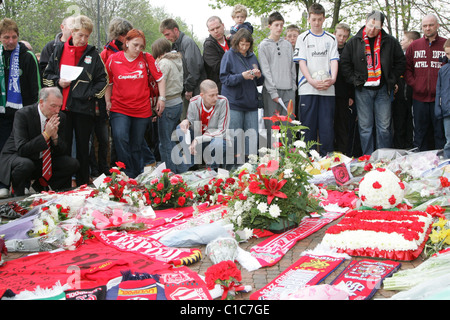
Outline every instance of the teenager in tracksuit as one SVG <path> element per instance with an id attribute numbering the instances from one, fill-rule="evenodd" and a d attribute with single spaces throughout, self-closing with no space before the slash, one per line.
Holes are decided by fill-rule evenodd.
<path id="1" fill-rule="evenodd" d="M 446 39 L 439 36 L 438 31 L 439 24 L 436 17 L 432 15 L 428 15 L 422 19 L 422 28 L 424 35 L 421 39 L 416 40 L 407 48 L 406 57 L 407 64 L 406 66 L 405 79 L 408 85 L 412 87 L 413 93 L 414 148 L 415 147 L 422 151 L 437 149 L 442 149 L 445 144 L 445 139 L 442 119 L 436 119 L 434 112 L 436 89 L 437 76 L 442 64 L 438 58 L 444 56 L 443 46 Z M 434 146 L 428 143 L 428 136 L 429 132 L 434 138 Z"/>

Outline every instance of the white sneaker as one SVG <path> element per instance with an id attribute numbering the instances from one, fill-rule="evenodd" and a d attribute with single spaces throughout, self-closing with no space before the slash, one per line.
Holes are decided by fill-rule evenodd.
<path id="1" fill-rule="evenodd" d="M 9 189 L 5 188 L 1 188 L 3 189 L 0 189 L 0 198 L 8 198 L 10 195 Z"/>

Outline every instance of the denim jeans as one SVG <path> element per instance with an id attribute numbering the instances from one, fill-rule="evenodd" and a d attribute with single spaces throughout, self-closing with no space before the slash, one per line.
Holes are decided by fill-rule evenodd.
<path id="1" fill-rule="evenodd" d="M 234 152 L 236 156 L 235 161 L 236 164 L 243 164 L 250 153 L 251 154 L 258 154 L 259 138 L 258 115 L 258 110 L 250 111 L 242 111 L 230 110 L 230 122 L 229 129 L 234 131 Z"/>
<path id="2" fill-rule="evenodd" d="M 120 113 L 112 112 L 110 114 L 110 121 L 112 130 L 113 142 L 116 150 L 117 160 L 124 163 L 126 167 L 123 171 L 131 178 L 135 178 L 143 172 L 143 155 L 142 157 L 143 150 L 142 148 L 145 138 L 144 139 L 145 132 L 149 124 L 150 118 L 141 118 L 131 117 Z"/>
<path id="3" fill-rule="evenodd" d="M 196 154 L 192 155 L 189 150 L 190 143 L 189 146 L 185 139 L 185 134 L 178 124 L 176 131 L 177 138 L 180 143 L 181 150 L 176 146 L 174 150 L 175 154 L 172 154 L 172 159 L 177 168 L 177 173 L 182 173 L 188 171 L 193 165 L 205 163 L 206 165 L 214 169 L 225 163 L 226 151 L 227 146 L 226 144 L 226 140 L 221 138 L 214 138 L 209 142 L 202 143 L 201 148 L 197 144 Z M 194 131 L 191 127 L 190 131 L 191 137 L 191 144 L 194 138 Z M 184 157 L 181 152 L 179 151 L 183 151 Z"/>
<path id="4" fill-rule="evenodd" d="M 96 115 L 95 120 L 94 132 L 91 137 L 90 160 L 90 171 L 92 176 L 97 176 L 103 173 L 109 175 L 110 166 L 108 162 L 109 138 L 109 131 L 107 119 Z M 95 148 L 95 137 L 98 142 L 98 152 L 96 155 Z"/>
<path id="5" fill-rule="evenodd" d="M 172 171 L 172 172 L 177 173 L 177 166 L 173 162 L 171 156 L 172 151 L 176 145 L 175 141 L 172 141 L 172 134 L 176 129 L 183 109 L 183 105 L 181 102 L 177 105 L 165 108 L 163 114 L 158 119 L 159 152 L 160 150 L 161 161 L 165 163 L 166 167 Z"/>
<path id="6" fill-rule="evenodd" d="M 391 120 L 392 116 L 391 109 L 391 98 L 390 94 L 387 90 L 386 85 L 377 90 L 362 88 L 361 90 L 357 89 L 355 91 L 355 100 L 358 117 L 360 138 L 362 151 L 364 155 L 371 155 L 376 149 L 387 148 L 391 148 L 392 143 L 391 130 Z M 374 128 L 376 131 L 376 143 L 374 139 Z"/>

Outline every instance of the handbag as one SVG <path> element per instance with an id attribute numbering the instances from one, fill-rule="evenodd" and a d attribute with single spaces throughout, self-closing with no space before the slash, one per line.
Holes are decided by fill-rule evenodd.
<path id="1" fill-rule="evenodd" d="M 158 84 L 151 72 L 147 61 L 147 57 L 145 51 L 144 54 L 144 59 L 146 64 L 147 70 L 148 80 L 148 84 L 150 91 L 150 97 L 151 105 L 152 109 L 156 107 L 158 98 L 159 96 L 159 91 Z"/>

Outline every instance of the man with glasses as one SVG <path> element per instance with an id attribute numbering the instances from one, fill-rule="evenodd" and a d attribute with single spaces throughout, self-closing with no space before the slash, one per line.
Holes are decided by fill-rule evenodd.
<path id="1" fill-rule="evenodd" d="M 370 155 L 377 149 L 392 147 L 391 121 L 392 117 L 391 97 L 394 87 L 405 69 L 406 60 L 399 41 L 382 29 L 385 17 L 383 13 L 374 10 L 367 15 L 366 24 L 357 34 L 348 41 L 341 56 L 341 65 L 343 74 L 347 81 L 355 87 L 355 100 L 358 116 L 360 137 L 363 154 Z"/>

